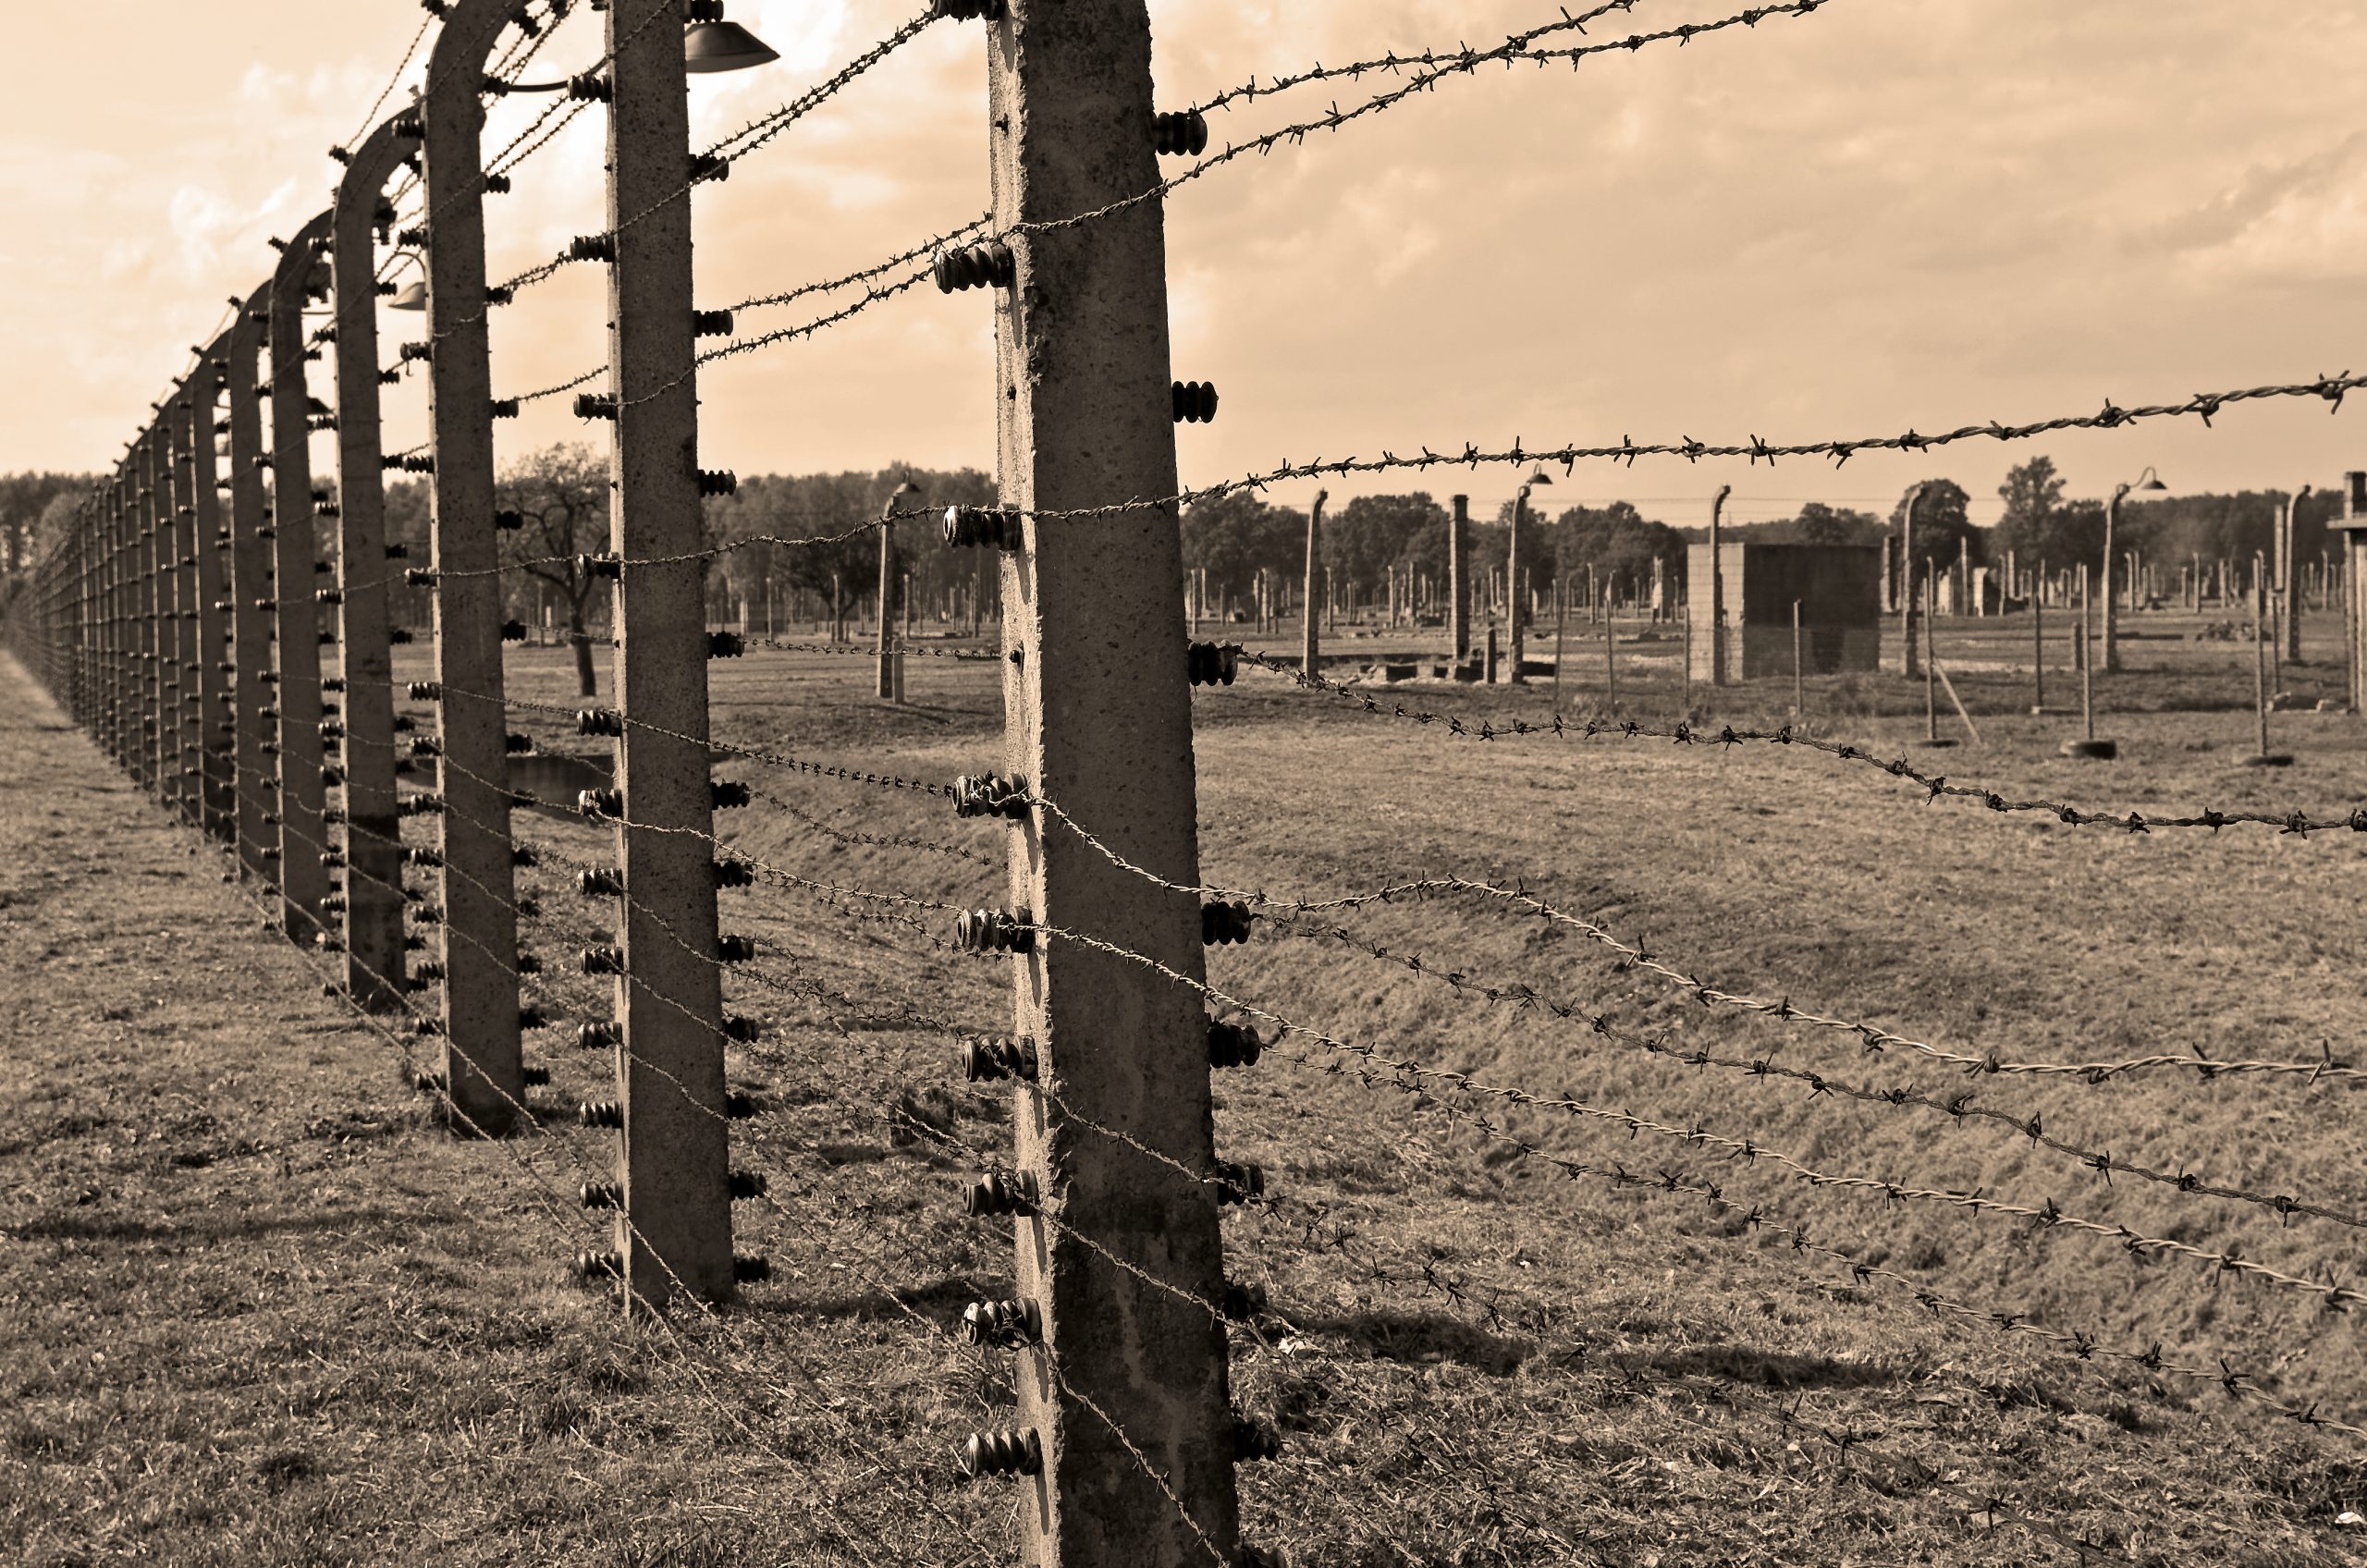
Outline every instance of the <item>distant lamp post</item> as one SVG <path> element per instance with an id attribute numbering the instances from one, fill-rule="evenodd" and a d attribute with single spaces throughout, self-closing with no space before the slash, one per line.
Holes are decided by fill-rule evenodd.
<path id="1" fill-rule="evenodd" d="M 1506 680 L 1514 684 L 1525 683 L 1522 669 L 1524 648 L 1524 607 L 1520 571 L 1520 542 L 1527 517 L 1529 496 L 1533 488 L 1552 484 L 1551 477 L 1540 469 L 1534 471 L 1517 490 L 1510 536 L 1505 590 L 1509 626 L 1509 658 Z"/>
<path id="2" fill-rule="evenodd" d="M 2116 596 L 2113 584 L 2113 565 L 2115 558 L 2115 539 L 2121 502 L 2128 494 L 2167 493 L 2168 487 L 2159 478 L 2152 465 L 2147 467 L 2137 481 L 2119 484 L 2113 490 L 2106 503 L 2103 544 L 2101 598 L 2101 668 L 2110 674 L 2121 669 L 2117 654 L 2116 618 Z"/>

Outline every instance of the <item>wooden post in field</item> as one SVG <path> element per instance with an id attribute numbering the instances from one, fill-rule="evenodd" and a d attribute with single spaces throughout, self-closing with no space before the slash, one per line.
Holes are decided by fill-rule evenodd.
<path id="1" fill-rule="evenodd" d="M 2042 713 L 2044 705 L 2044 668 L 2043 606 L 2041 597 L 2033 594 L 2031 600 L 2033 632 L 2033 688 L 2031 711 L 2034 716 Z"/>
<path id="2" fill-rule="evenodd" d="M 1557 715 L 1563 710 L 1564 692 L 1564 665 L 1565 652 L 1566 585 L 1557 574 L 1552 589 L 1554 611 L 1553 710 Z"/>
<path id="3" fill-rule="evenodd" d="M 1804 716 L 1804 651 L 1800 601 L 1796 598 L 1791 604 L 1792 643 L 1794 671 L 1794 696 L 1793 712 L 1796 719 Z"/>
<path id="4" fill-rule="evenodd" d="M 2269 709 L 2270 704 L 2269 647 L 2271 640 L 2267 634 L 2267 594 L 2266 583 L 2256 556 L 2252 599 L 2255 653 L 2255 685 L 2258 756 L 2264 760 L 2269 756 Z"/>
<path id="5" fill-rule="evenodd" d="M 1936 725 L 1936 646 L 1927 645 L 1922 662 L 1927 703 L 1927 742 L 1936 742 L 1939 739 Z M 1934 616 L 1934 581 L 1937 574 L 1928 566 L 1923 583 L 1924 613 L 1927 638 L 1934 644 L 1936 640 L 1936 621 Z"/>
<path id="6" fill-rule="evenodd" d="M 2084 740 L 2091 742 L 2095 741 L 2093 697 L 2093 683 L 2095 651 L 2092 645 L 2090 582 L 2087 564 L 2083 562 L 2079 565 L 2078 591 L 2079 599 L 2081 666 L 2081 698 Z"/>
<path id="7" fill-rule="evenodd" d="M 1615 635 L 1610 586 L 1606 584 L 1603 590 L 1603 601 L 1600 607 L 1604 633 L 1606 666 L 1606 713 L 1615 713 L 1618 707 Z"/>
<path id="8" fill-rule="evenodd" d="M 1200 882 L 1186 644 L 1171 610 L 1183 581 L 1177 508 L 1151 501 L 1085 521 L 1038 515 L 1178 491 L 1162 204 L 1134 200 L 1158 185 L 1147 0 L 1006 0 L 986 23 L 993 219 L 1014 251 L 1014 282 L 995 298 L 1000 503 L 1025 514 L 1021 548 L 1002 555 L 1006 772 L 1168 886 L 1148 882 L 1034 809 L 1009 827 L 1011 932 L 964 920 L 973 945 L 1008 952 L 1016 1035 L 1034 1041 L 1036 1070 L 1015 1088 L 1013 1175 L 974 1194 L 975 1212 L 1012 1214 L 1015 1292 L 1039 1328 L 1019 1350 L 1010 1430 L 978 1435 L 966 1452 L 971 1471 L 1009 1474 L 1024 1559 L 1033 1568 L 1204 1568 L 1240 1558 L 1226 1329 L 1214 1309 L 1224 1290 L 1215 1161 L 1208 1014 L 1190 985 L 1205 975 L 1204 913 L 1190 888 Z M 1123 955 L 1143 955 L 1185 985 Z M 1087 225 L 1073 214 L 1114 207 Z"/>

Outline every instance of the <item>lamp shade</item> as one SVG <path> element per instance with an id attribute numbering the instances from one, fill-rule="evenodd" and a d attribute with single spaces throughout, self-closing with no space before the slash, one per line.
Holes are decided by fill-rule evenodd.
<path id="1" fill-rule="evenodd" d="M 388 309 L 415 312 L 424 312 L 427 308 L 426 288 L 423 281 L 414 281 L 400 291 L 388 302 Z"/>
<path id="2" fill-rule="evenodd" d="M 695 22 L 686 30 L 684 43 L 686 69 L 693 73 L 717 73 L 761 67 L 779 58 L 777 53 L 740 24 L 728 21 Z"/>

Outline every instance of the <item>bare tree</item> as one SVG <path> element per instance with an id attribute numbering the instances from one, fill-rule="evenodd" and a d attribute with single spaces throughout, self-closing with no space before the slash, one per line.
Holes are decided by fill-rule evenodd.
<path id="1" fill-rule="evenodd" d="M 587 698 L 598 695 L 589 612 L 595 590 L 605 581 L 585 571 L 579 557 L 607 551 L 610 536 L 608 463 L 587 447 L 578 444 L 549 447 L 520 460 L 504 476 L 497 491 L 497 506 L 520 514 L 523 526 L 502 536 L 503 561 L 554 590 L 565 609 L 567 631 L 574 652 L 580 694 Z"/>

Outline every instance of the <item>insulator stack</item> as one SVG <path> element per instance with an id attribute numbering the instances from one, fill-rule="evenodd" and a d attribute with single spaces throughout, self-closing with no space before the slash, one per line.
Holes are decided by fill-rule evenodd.
<path id="1" fill-rule="evenodd" d="M 1000 816 L 1015 820 L 1025 820 L 1029 813 L 1028 792 L 1024 781 L 994 774 L 958 777 L 954 785 L 955 815 L 965 819 Z"/>
<path id="2" fill-rule="evenodd" d="M 1040 1474 L 1044 1464 L 1041 1446 L 1036 1430 L 1005 1428 L 974 1433 L 963 1445 L 961 1455 L 962 1471 L 967 1478 L 977 1479 L 991 1476 Z"/>
<path id="3" fill-rule="evenodd" d="M 972 1218 L 1034 1214 L 1039 1201 L 1039 1190 L 1033 1172 L 992 1172 L 977 1180 L 965 1191 L 964 1212 Z"/>
<path id="4" fill-rule="evenodd" d="M 962 1319 L 963 1335 L 974 1345 L 1015 1348 L 1042 1342 L 1042 1317 L 1040 1306 L 1031 1300 L 975 1301 L 964 1309 Z"/>
<path id="5" fill-rule="evenodd" d="M 1010 912 L 988 909 L 962 912 L 956 922 L 956 943 L 963 951 L 1024 953 L 1034 952 L 1036 934 L 1029 923 L 1028 911 Z"/>
<path id="6" fill-rule="evenodd" d="M 1196 643 L 1187 645 L 1187 675 L 1190 684 L 1195 686 L 1233 685 L 1237 675 L 1240 649 L 1233 645 Z"/>
<path id="7" fill-rule="evenodd" d="M 1159 114 L 1155 119 L 1154 143 L 1156 152 L 1161 155 L 1198 155 L 1204 153 L 1208 143 L 1208 130 L 1205 116 L 1196 110 Z"/>
<path id="8" fill-rule="evenodd" d="M 973 1083 L 1015 1079 L 1032 1082 L 1038 1077 L 1038 1057 L 1034 1038 L 992 1036 L 969 1039 L 963 1043 L 963 1057 L 966 1078 Z"/>
<path id="9" fill-rule="evenodd" d="M 989 547 L 1007 552 L 1020 551 L 1024 545 L 1024 513 L 1015 508 L 955 506 L 946 508 L 943 526 L 944 541 L 949 547 Z"/>
<path id="10" fill-rule="evenodd" d="M 1216 416 L 1218 406 L 1218 391 L 1212 384 L 1198 382 L 1172 383 L 1171 393 L 1173 420 L 1177 423 L 1210 423 Z"/>
<path id="11" fill-rule="evenodd" d="M 1204 945 L 1210 946 L 1245 944 L 1250 938 L 1252 924 L 1256 917 L 1247 905 L 1240 901 L 1204 903 L 1201 913 L 1201 933 Z"/>

